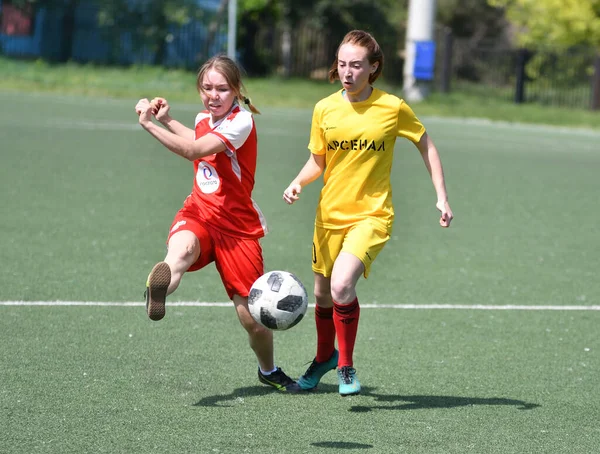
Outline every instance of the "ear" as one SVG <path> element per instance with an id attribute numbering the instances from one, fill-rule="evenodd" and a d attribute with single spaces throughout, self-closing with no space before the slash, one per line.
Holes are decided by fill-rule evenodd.
<path id="1" fill-rule="evenodd" d="M 374 74 L 377 70 L 379 66 L 379 62 L 376 62 L 373 66 L 372 64 L 371 74 Z"/>

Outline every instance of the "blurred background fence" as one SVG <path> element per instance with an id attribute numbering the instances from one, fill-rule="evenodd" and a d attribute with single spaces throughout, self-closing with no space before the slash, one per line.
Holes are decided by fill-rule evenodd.
<path id="1" fill-rule="evenodd" d="M 600 58 L 593 48 L 577 47 L 561 51 L 550 49 L 538 49 L 534 51 L 517 48 L 492 48 L 484 46 L 470 49 L 469 44 L 456 40 L 449 49 L 452 55 L 449 59 L 449 68 L 439 68 L 439 90 L 448 92 L 453 88 L 459 90 L 479 91 L 491 97 L 499 97 L 513 100 L 517 103 L 535 103 L 545 105 L 599 109 L 600 69 Z M 437 60 L 443 61 L 443 56 Z"/>
<path id="2" fill-rule="evenodd" d="M 178 21 L 176 14 L 166 17 L 163 10 L 157 8 L 157 2 L 132 2 L 126 10 L 111 9 L 97 1 L 78 0 L 49 3 L 44 6 L 29 3 L 24 5 L 0 0 L 0 54 L 10 58 L 42 59 L 57 63 L 70 61 L 103 65 L 156 65 L 194 70 L 209 56 L 227 51 L 227 2 L 219 0 L 197 0 Z M 600 57 L 594 49 L 581 47 L 560 51 L 549 49 L 530 51 L 509 46 L 506 39 L 476 40 L 459 36 L 449 27 L 439 26 L 437 33 L 435 79 L 432 83 L 433 90 L 443 93 L 455 91 L 480 94 L 489 98 L 510 99 L 517 103 L 531 103 L 578 108 L 600 109 Z M 236 56 L 250 76 L 277 76 L 325 80 L 338 44 L 348 28 L 311 17 L 299 17 L 292 21 L 278 20 L 275 15 L 263 15 L 259 19 L 241 15 Z M 363 24 L 364 28 L 372 31 L 384 49 L 386 60 L 383 77 L 390 85 L 401 87 L 403 79 L 405 29 L 376 25 Z"/>

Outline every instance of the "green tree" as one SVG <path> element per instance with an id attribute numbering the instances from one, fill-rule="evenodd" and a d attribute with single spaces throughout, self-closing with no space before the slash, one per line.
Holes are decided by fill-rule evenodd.
<path id="1" fill-rule="evenodd" d="M 455 37 L 468 39 L 476 45 L 487 41 L 504 46 L 504 42 L 497 38 L 503 35 L 506 29 L 506 22 L 504 18 L 504 13 L 501 9 L 491 6 L 480 0 L 437 0 L 437 20 L 438 24 L 448 27 L 452 32 Z"/>
<path id="2" fill-rule="evenodd" d="M 272 56 L 273 50 L 274 35 L 284 16 L 284 2 L 279 0 L 239 0 L 238 5 L 238 32 L 237 47 L 243 67 L 251 76 L 262 76 L 270 73 L 273 65 L 273 60 Z M 267 46 L 255 45 L 260 38 L 271 45 Z"/>
<path id="3" fill-rule="evenodd" d="M 96 4 L 98 8 L 98 22 L 106 38 L 113 41 L 112 49 L 114 49 L 113 62 L 118 63 L 122 36 L 124 32 L 131 34 L 133 49 L 148 49 L 153 56 L 152 64 L 159 65 L 164 61 L 167 43 L 170 36 L 172 26 L 179 27 L 186 25 L 195 19 L 202 20 L 204 15 L 203 10 L 198 7 L 196 0 L 90 0 L 90 2 Z"/>
<path id="4" fill-rule="evenodd" d="M 489 5 L 505 8 L 507 17 L 517 27 L 517 33 L 520 44 L 530 48 L 539 48 L 547 46 L 566 48 L 579 45 L 588 45 L 600 50 L 600 0 L 488 0 Z"/>
<path id="5" fill-rule="evenodd" d="M 386 56 L 393 58 L 397 53 L 397 47 L 402 44 L 398 37 L 405 28 L 406 8 L 407 0 L 379 0 L 375 2 L 368 0 L 240 0 L 238 4 L 239 10 L 239 34 L 238 45 L 244 66 L 251 75 L 262 75 L 272 72 L 281 50 L 275 46 L 281 33 L 290 32 L 296 46 L 300 45 L 297 30 L 309 28 L 329 38 L 328 42 L 335 44 L 351 29 L 364 29 L 373 32 L 386 51 Z M 308 68 L 312 62 L 308 60 L 304 66 Z M 307 43 L 307 49 L 312 44 Z"/>
<path id="6" fill-rule="evenodd" d="M 437 0 L 437 24 L 450 31 L 454 41 L 452 49 L 452 67 L 455 74 L 461 79 L 476 81 L 483 81 L 493 73 L 495 77 L 498 68 L 492 68 L 488 63 L 481 60 L 479 51 L 483 50 L 488 58 L 496 59 L 498 55 L 503 55 L 512 44 L 507 30 L 509 25 L 501 8 L 497 8 L 479 0 Z M 440 38 L 438 43 L 442 52 L 446 51 Z"/>

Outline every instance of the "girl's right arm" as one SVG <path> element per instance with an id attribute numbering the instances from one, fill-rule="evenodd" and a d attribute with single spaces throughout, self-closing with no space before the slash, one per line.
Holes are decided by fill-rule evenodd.
<path id="1" fill-rule="evenodd" d="M 303 187 L 314 181 L 321 175 L 325 168 L 325 155 L 318 155 L 311 153 L 309 159 L 296 177 L 285 190 L 283 194 L 283 198 L 286 203 L 291 204 L 298 200 Z"/>
<path id="2" fill-rule="evenodd" d="M 173 132 L 166 128 L 161 127 L 152 121 L 153 109 L 149 100 L 145 98 L 139 100 L 135 107 L 136 112 L 139 116 L 139 124 L 163 145 L 172 152 L 191 161 L 210 155 L 224 151 L 226 147 L 224 143 L 220 138 L 213 134 L 208 134 L 195 141 L 192 135 L 181 136 Z"/>

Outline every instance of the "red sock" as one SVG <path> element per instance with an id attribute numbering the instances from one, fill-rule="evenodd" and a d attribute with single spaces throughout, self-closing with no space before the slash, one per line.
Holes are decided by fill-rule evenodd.
<path id="1" fill-rule="evenodd" d="M 360 308 L 357 298 L 349 304 L 343 305 L 334 302 L 334 307 L 333 320 L 338 338 L 339 354 L 338 367 L 349 366 L 353 366 L 353 352 L 355 344 L 360 313 Z"/>
<path id="2" fill-rule="evenodd" d="M 317 334 L 317 347 L 316 362 L 324 362 L 330 359 L 333 353 L 335 346 L 335 336 L 336 334 L 333 319 L 333 307 L 329 308 L 324 308 L 317 305 L 315 308 L 315 318 Z"/>

